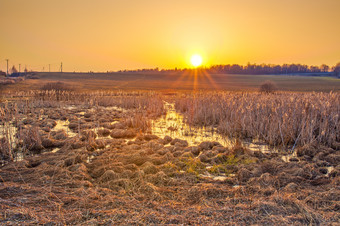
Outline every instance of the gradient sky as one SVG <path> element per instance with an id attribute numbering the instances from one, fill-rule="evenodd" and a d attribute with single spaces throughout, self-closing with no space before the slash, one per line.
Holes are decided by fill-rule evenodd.
<path id="1" fill-rule="evenodd" d="M 277 64 L 288 63 L 300 63 L 312 65 L 320 65 L 324 63 L 332 66 L 340 61 L 340 0 L 211 0 L 207 1 L 191 0 L 173 0 L 169 1 L 157 0 L 0 0 L 0 70 L 5 70 L 7 57 L 10 61 L 10 65 L 25 65 L 34 70 L 47 70 L 50 63 L 52 71 L 58 70 L 62 61 L 64 71 L 101 71 L 125 69 L 190 67 L 190 55 L 201 54 L 205 65 L 222 64 L 273 63 Z"/>

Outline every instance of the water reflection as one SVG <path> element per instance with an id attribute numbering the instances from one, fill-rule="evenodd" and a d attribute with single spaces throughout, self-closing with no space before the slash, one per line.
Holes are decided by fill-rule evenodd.
<path id="1" fill-rule="evenodd" d="M 229 140 L 216 133 L 214 129 L 206 127 L 200 128 L 191 126 L 186 123 L 184 118 L 182 114 L 177 113 L 174 107 L 174 104 L 165 102 L 166 115 L 152 121 L 152 134 L 156 135 L 160 137 L 163 137 L 167 135 L 176 138 L 187 140 L 189 145 L 197 145 L 204 141 L 216 141 L 220 143 L 225 146 L 229 146 L 233 143 Z"/>
<path id="2" fill-rule="evenodd" d="M 68 126 L 69 126 L 69 122 L 68 120 L 64 121 L 66 120 L 57 120 L 56 123 L 55 127 L 52 127 L 54 128 L 50 131 L 57 131 L 64 130 L 66 133 L 68 137 L 73 137 L 77 135 L 78 134 L 71 131 L 73 130 L 70 130 Z"/>
<path id="3" fill-rule="evenodd" d="M 0 139 L 5 139 L 9 142 L 10 146 L 12 149 L 15 148 L 16 144 L 16 141 L 17 127 L 16 127 L 11 123 L 13 122 L 4 122 L 3 125 L 0 125 Z"/>
<path id="4" fill-rule="evenodd" d="M 284 155 L 280 158 L 285 162 L 289 162 L 293 160 L 299 161 L 297 157 L 297 154 L 295 150 L 293 153 L 286 155 Z"/>
<path id="5" fill-rule="evenodd" d="M 185 122 L 184 116 L 176 111 L 173 103 L 165 102 L 164 106 L 166 110 L 166 115 L 152 121 L 152 134 L 163 137 L 167 135 L 173 138 L 177 138 L 186 140 L 190 146 L 196 146 L 205 141 L 214 141 L 218 142 L 222 145 L 230 148 L 234 146 L 236 141 L 220 134 L 216 132 L 216 128 L 210 127 L 195 127 L 191 126 Z M 242 145 L 254 151 L 269 152 L 278 151 L 267 145 L 257 142 L 241 141 Z"/>

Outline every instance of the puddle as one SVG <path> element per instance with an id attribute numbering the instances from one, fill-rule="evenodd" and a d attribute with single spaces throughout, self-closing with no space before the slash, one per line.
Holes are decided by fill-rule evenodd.
<path id="1" fill-rule="evenodd" d="M 50 152 L 55 153 L 61 149 L 59 148 L 55 148 L 50 151 Z"/>
<path id="2" fill-rule="evenodd" d="M 216 128 L 210 127 L 195 127 L 191 126 L 186 123 L 183 115 L 177 112 L 176 112 L 174 104 L 172 103 L 165 102 L 164 107 L 166 110 L 166 115 L 152 121 L 152 126 L 151 130 L 152 134 L 162 137 L 167 135 L 173 138 L 177 138 L 185 140 L 188 142 L 189 146 L 196 146 L 205 141 L 215 141 L 226 147 L 231 148 L 235 145 L 235 141 L 224 136 L 223 136 L 216 132 Z M 278 151 L 273 148 L 267 145 L 256 142 L 255 143 L 244 141 L 240 143 L 245 147 L 246 147 L 254 151 L 269 152 Z"/>
<path id="3" fill-rule="evenodd" d="M 297 157 L 297 153 L 294 151 L 293 153 L 286 155 L 284 155 L 280 158 L 285 162 L 290 162 L 291 159 L 298 160 L 299 161 Z"/>
<path id="4" fill-rule="evenodd" d="M 229 178 L 237 176 L 234 174 L 230 174 L 226 175 L 225 173 L 221 173 L 217 175 L 214 175 L 208 172 L 204 172 L 204 174 L 200 174 L 199 176 L 203 178 L 209 178 L 215 181 L 220 181 L 222 182 L 228 179 Z M 208 170 L 212 168 L 214 166 L 207 166 L 206 169 Z"/>
<path id="5" fill-rule="evenodd" d="M 326 168 L 328 172 L 327 172 L 326 176 L 330 176 L 329 175 L 335 168 L 332 166 L 328 167 L 324 167 Z"/>
<path id="6" fill-rule="evenodd" d="M 84 111 L 79 112 L 75 113 L 75 115 L 83 117 L 84 116 L 86 112 Z"/>
<path id="7" fill-rule="evenodd" d="M 17 152 L 15 153 L 14 162 L 24 161 L 22 160 L 24 160 L 24 156 L 23 152 Z"/>
<path id="8" fill-rule="evenodd" d="M 120 107 L 114 106 L 110 106 L 112 107 L 105 107 L 105 110 L 109 110 L 116 111 L 124 113 L 128 111 L 128 110 L 125 109 Z"/>
<path id="9" fill-rule="evenodd" d="M 17 128 L 11 124 L 13 123 L 11 122 L 5 122 L 3 126 L 2 124 L 0 127 L 0 139 L 2 138 L 6 138 L 9 142 L 10 145 L 12 149 L 15 148 L 17 137 L 16 139 Z"/>
<path id="10" fill-rule="evenodd" d="M 94 156 L 92 155 L 90 156 L 88 156 L 86 161 L 87 163 L 91 163 L 94 158 Z"/>
<path id="11" fill-rule="evenodd" d="M 55 127 L 50 131 L 53 131 L 64 130 L 68 136 L 69 137 L 73 137 L 78 135 L 77 133 L 71 132 L 73 131 L 69 129 L 68 124 L 69 126 L 69 122 L 67 119 L 66 121 L 62 120 L 57 120 L 56 123 L 57 123 Z"/>
<path id="12" fill-rule="evenodd" d="M 225 138 L 218 134 L 211 128 L 201 128 L 193 127 L 185 123 L 184 116 L 176 112 L 174 105 L 169 103 L 165 102 L 166 115 L 159 118 L 155 120 L 152 120 L 152 128 L 151 130 L 152 134 L 156 135 L 160 137 L 163 137 L 167 135 L 173 138 L 177 138 L 187 140 L 189 146 L 198 145 L 204 141 L 216 141 L 220 143 L 224 146 L 229 146 L 233 144 L 229 139 L 225 139 Z"/>
<path id="13" fill-rule="evenodd" d="M 216 176 L 212 178 L 214 179 L 212 180 L 217 181 L 224 181 L 229 177 L 223 176 Z"/>
<path id="14" fill-rule="evenodd" d="M 211 179 L 215 181 L 224 181 L 231 177 L 229 177 L 225 175 L 213 175 L 206 172 L 205 174 L 200 174 L 199 176 L 202 178 L 207 178 Z"/>
<path id="15" fill-rule="evenodd" d="M 76 110 L 78 107 L 75 105 L 68 105 L 70 106 L 66 106 L 65 109 L 70 110 Z"/>

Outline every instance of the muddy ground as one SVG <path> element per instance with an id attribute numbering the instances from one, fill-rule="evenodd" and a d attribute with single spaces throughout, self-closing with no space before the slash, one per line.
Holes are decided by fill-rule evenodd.
<path id="1" fill-rule="evenodd" d="M 164 224 L 194 224 L 217 225 L 235 224 L 240 225 L 258 224 L 265 225 L 337 225 L 340 221 L 340 148 L 331 148 L 313 144 L 296 148 L 296 157 L 283 158 L 281 153 L 264 153 L 247 149 L 241 145 L 227 148 L 216 142 L 203 142 L 196 146 L 189 146 L 187 141 L 170 136 L 160 137 L 147 133 L 147 124 L 133 121 L 133 113 L 125 112 L 119 109 L 106 110 L 102 108 L 90 109 L 46 107 L 21 113 L 26 116 L 17 122 L 21 132 L 28 134 L 25 148 L 31 154 L 23 153 L 24 159 L 17 158 L 15 162 L 5 162 L 0 168 L 0 223 L 12 225 L 19 224 L 44 224 L 48 225 L 67 224 L 105 225 L 128 224 L 141 225 Z M 60 120 L 67 123 L 56 129 L 60 124 Z"/>

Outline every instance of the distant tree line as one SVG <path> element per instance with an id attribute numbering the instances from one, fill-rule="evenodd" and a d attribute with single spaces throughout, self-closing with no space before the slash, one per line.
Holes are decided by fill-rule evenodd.
<path id="1" fill-rule="evenodd" d="M 216 65 L 209 68 L 206 70 L 212 73 L 217 73 L 240 74 L 282 74 L 305 73 L 314 73 L 329 72 L 329 66 L 324 64 L 319 67 L 317 66 L 311 66 L 299 64 L 285 64 L 281 65 L 263 64 L 248 64 L 244 66 L 236 64 L 231 65 L 230 64 L 226 65 Z"/>
<path id="2" fill-rule="evenodd" d="M 329 73 L 333 72 L 335 75 L 340 76 L 340 63 L 333 67 L 329 67 L 328 65 L 324 64 L 320 66 L 311 66 L 300 64 L 285 64 L 281 65 L 273 64 L 252 64 L 248 63 L 247 65 L 232 64 L 220 65 L 216 65 L 209 67 L 201 67 L 197 70 L 202 70 L 210 73 L 233 74 L 255 74 L 253 75 L 260 74 L 290 74 L 313 73 Z M 186 68 L 182 69 L 165 69 L 159 70 L 157 67 L 152 69 L 125 70 L 118 72 L 134 72 L 138 73 L 138 72 L 142 73 L 146 72 L 148 73 L 163 72 L 181 72 L 190 71 L 196 69 L 190 69 Z"/>

